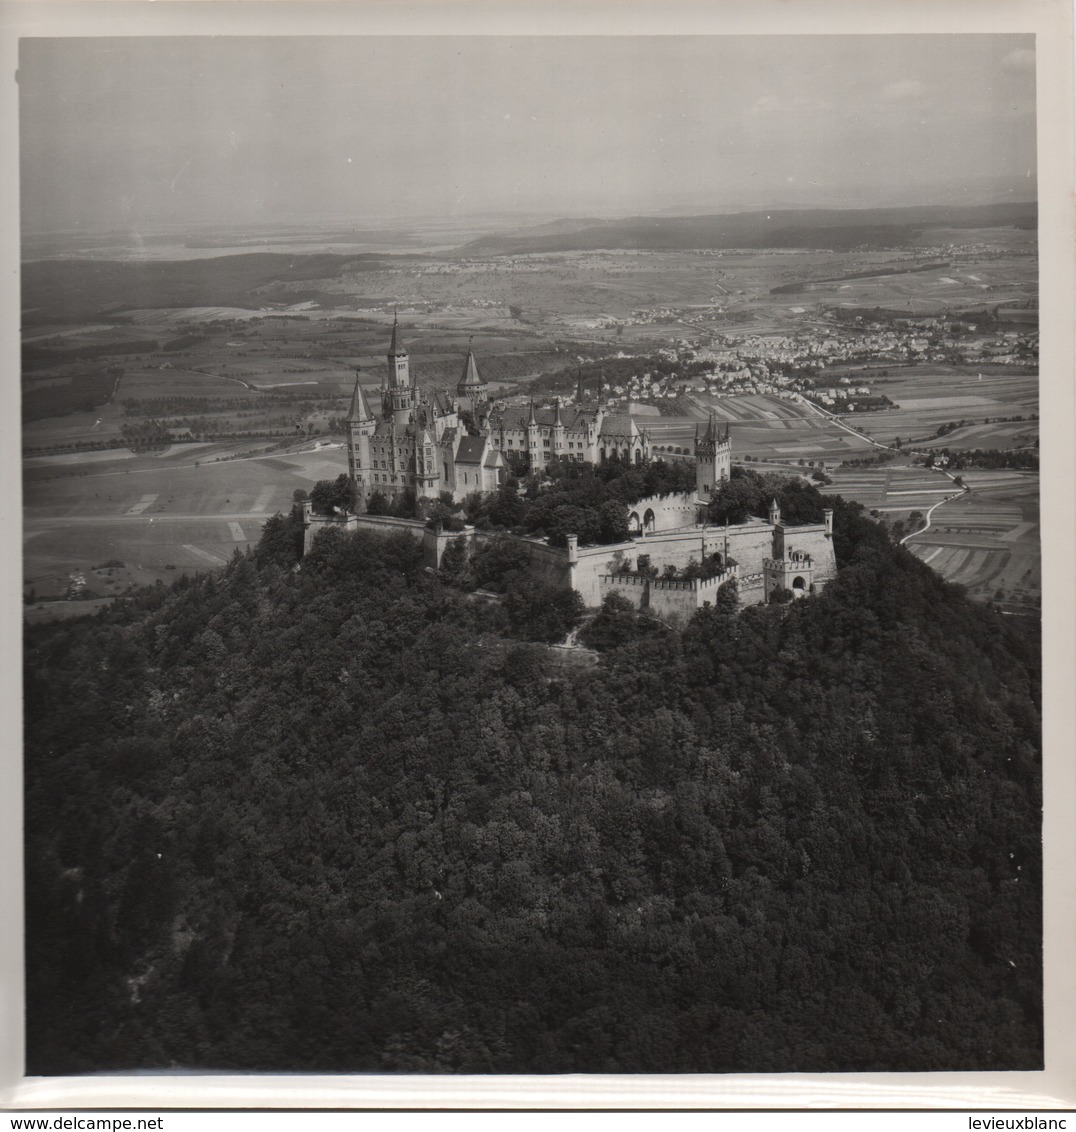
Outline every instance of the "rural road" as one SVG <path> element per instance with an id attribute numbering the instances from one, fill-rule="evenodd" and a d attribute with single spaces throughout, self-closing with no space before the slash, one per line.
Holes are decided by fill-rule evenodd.
<path id="1" fill-rule="evenodd" d="M 901 546 L 912 538 L 921 535 L 930 528 L 932 516 L 936 509 L 955 498 L 963 494 L 969 489 L 962 487 L 959 491 L 947 496 L 940 500 L 929 508 L 925 515 L 925 523 L 923 527 L 916 531 L 906 536 L 899 541 Z M 956 479 L 949 473 L 942 470 L 942 474 L 953 480 Z"/>

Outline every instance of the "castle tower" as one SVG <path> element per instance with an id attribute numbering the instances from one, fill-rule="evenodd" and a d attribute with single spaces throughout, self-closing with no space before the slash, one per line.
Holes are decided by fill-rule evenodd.
<path id="1" fill-rule="evenodd" d="M 567 449 L 567 430 L 562 417 L 560 397 L 555 399 L 555 414 L 552 429 L 551 447 L 552 455 L 557 456 L 562 455 Z"/>
<path id="2" fill-rule="evenodd" d="M 810 555 L 794 551 L 786 556 L 773 559 L 765 559 L 763 564 L 764 586 L 764 599 L 769 602 L 774 591 L 780 589 L 786 590 L 795 598 L 803 598 L 815 591 L 814 575 L 815 563 Z"/>
<path id="3" fill-rule="evenodd" d="M 351 405 L 345 420 L 349 473 L 358 490 L 359 506 L 363 506 L 370 489 L 369 470 L 372 466 L 370 455 L 370 439 L 376 427 L 376 420 L 370 408 L 360 383 L 359 371 L 356 369 L 356 378 Z"/>
<path id="4" fill-rule="evenodd" d="M 577 385 L 575 398 L 577 405 L 581 405 L 585 403 L 585 389 L 581 366 L 577 368 Z"/>
<path id="5" fill-rule="evenodd" d="M 696 490 L 699 495 L 710 494 L 731 477 L 731 440 L 728 425 L 723 435 L 719 434 L 713 413 L 709 417 L 706 431 L 700 439 L 696 425 L 695 445 L 696 467 Z"/>
<path id="6" fill-rule="evenodd" d="M 536 417 L 533 399 L 531 400 L 527 425 L 528 450 L 531 472 L 536 471 L 542 462 L 542 445 L 541 430 Z"/>
<path id="7" fill-rule="evenodd" d="M 769 510 L 769 521 L 772 525 L 777 526 L 781 524 L 781 517 L 780 508 L 776 498 L 772 498 Z"/>
<path id="8" fill-rule="evenodd" d="M 390 346 L 387 357 L 388 365 L 388 381 L 383 391 L 383 401 L 384 415 L 391 418 L 397 425 L 406 425 L 411 419 L 417 402 L 417 391 L 411 380 L 409 369 L 409 356 L 399 337 L 398 318 L 395 313 Z"/>
<path id="9" fill-rule="evenodd" d="M 480 376 L 470 342 L 462 376 L 457 386 L 457 394 L 462 408 L 469 409 L 476 417 L 478 406 L 487 400 L 488 387 Z"/>
<path id="10" fill-rule="evenodd" d="M 427 427 L 423 426 L 417 431 L 415 439 L 415 475 L 414 482 L 416 498 L 436 498 L 440 487 L 435 440 Z"/>

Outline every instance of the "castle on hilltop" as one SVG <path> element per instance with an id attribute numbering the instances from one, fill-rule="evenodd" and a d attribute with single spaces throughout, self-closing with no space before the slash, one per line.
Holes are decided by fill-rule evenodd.
<path id="1" fill-rule="evenodd" d="M 316 533 L 329 525 L 386 532 L 405 531 L 422 542 L 426 566 L 437 570 L 448 544 L 462 540 L 468 556 L 491 538 L 511 538 L 526 551 L 530 572 L 538 580 L 577 591 L 591 609 L 614 591 L 661 616 L 682 620 L 715 599 L 720 586 L 735 580 L 741 604 L 764 604 L 780 594 L 803 597 L 820 592 L 836 573 L 832 511 L 825 511 L 822 523 L 787 525 L 774 499 L 767 516 L 749 517 L 744 523 L 715 525 L 705 521 L 711 496 L 731 477 L 732 449 L 729 424 L 721 430 L 711 412 L 704 431 L 695 431 L 696 490 L 644 498 L 628 506 L 629 540 L 613 545 L 580 546 L 576 535 L 568 535 L 566 547 L 550 546 L 547 539 L 490 533 L 470 527 L 453 533 L 415 519 L 368 514 L 368 505 L 375 492 L 394 499 L 412 491 L 416 500 L 435 499 L 447 491 L 457 503 L 473 492 L 492 492 L 505 482 L 513 462 L 537 471 L 556 458 L 599 464 L 614 457 L 638 465 L 652 458 L 651 434 L 630 415 L 610 412 L 600 387 L 596 399 L 588 402 L 580 379 L 574 405 L 540 409 L 492 403 L 470 348 L 454 396 L 442 391 L 426 396 L 411 377 L 408 355 L 394 320 L 379 416 L 374 413 L 357 378 L 346 423 L 349 474 L 357 490 L 357 514 L 315 515 L 309 499 L 304 504 L 304 548 L 309 551 Z"/>
<path id="2" fill-rule="evenodd" d="M 447 490 L 458 503 L 473 492 L 492 492 L 507 479 L 510 457 L 522 458 L 533 471 L 557 458 L 596 463 L 615 457 L 638 464 L 651 459 L 651 436 L 630 415 L 610 413 L 600 391 L 594 403 L 586 403 L 581 379 L 574 406 L 563 406 L 558 399 L 553 409 L 502 405 L 492 402 L 470 348 L 454 396 L 443 390 L 427 396 L 411 376 L 408 351 L 401 341 L 398 320 L 394 319 L 388 358 L 388 373 L 381 390 L 381 412 L 375 415 L 357 376 L 346 424 L 349 473 L 357 489 L 360 509 L 364 510 L 374 492 L 393 499 L 409 491 L 418 499 L 434 499 Z M 467 412 L 478 435 L 469 433 L 460 414 Z"/>

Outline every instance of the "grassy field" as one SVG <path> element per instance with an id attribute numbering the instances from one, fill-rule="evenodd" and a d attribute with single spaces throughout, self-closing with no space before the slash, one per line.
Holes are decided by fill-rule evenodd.
<path id="1" fill-rule="evenodd" d="M 218 459 L 241 451 L 243 446 L 207 445 L 196 450 L 202 464 L 195 465 L 185 446 L 177 446 L 164 457 L 131 456 L 113 462 L 99 461 L 70 476 L 71 465 L 44 459 L 28 463 L 24 485 L 24 586 L 42 597 L 62 597 L 71 589 L 71 575 L 92 570 L 109 561 L 122 561 L 127 574 L 110 579 L 118 584 L 103 592 L 121 592 L 127 583 L 141 584 L 174 577 L 177 572 L 202 570 L 226 561 L 235 551 L 256 543 L 266 517 L 289 509 L 295 489 L 308 490 L 319 479 L 334 478 L 347 468 L 343 447 L 284 453 L 266 458 Z M 102 592 L 103 582 L 86 580 L 91 591 Z"/>

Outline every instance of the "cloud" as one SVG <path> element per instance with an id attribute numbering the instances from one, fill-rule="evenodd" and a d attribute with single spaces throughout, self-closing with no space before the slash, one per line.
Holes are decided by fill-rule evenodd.
<path id="1" fill-rule="evenodd" d="M 883 89 L 882 94 L 885 99 L 894 101 L 920 98 L 926 91 L 926 86 L 921 81 L 910 79 L 903 79 L 886 85 Z"/>
<path id="2" fill-rule="evenodd" d="M 1033 72 L 1035 68 L 1035 53 L 1033 49 L 1015 49 L 1003 57 L 1001 61 L 1001 66 L 1004 71 L 1022 73 Z"/>

